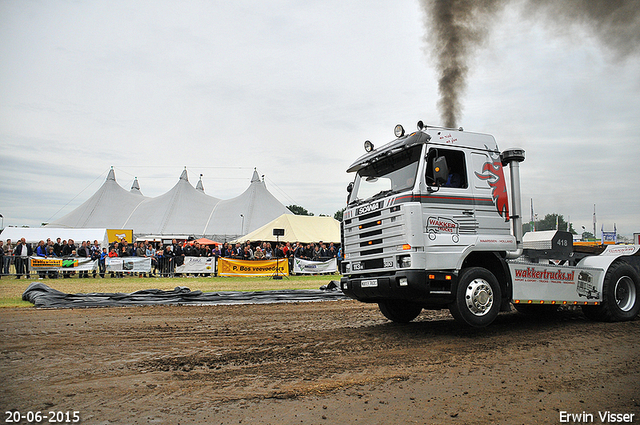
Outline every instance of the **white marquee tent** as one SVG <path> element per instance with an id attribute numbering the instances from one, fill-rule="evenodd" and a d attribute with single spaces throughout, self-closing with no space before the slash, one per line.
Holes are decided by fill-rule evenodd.
<path id="1" fill-rule="evenodd" d="M 257 229 L 266 223 L 284 214 L 291 215 L 292 213 L 270 193 L 256 171 L 254 170 L 250 185 L 242 194 L 233 199 L 220 201 L 214 208 L 203 234 L 216 240 L 224 240 L 237 237 Z"/>
<path id="2" fill-rule="evenodd" d="M 205 194 L 192 186 L 188 180 L 187 170 L 185 169 L 174 187 L 163 195 L 153 198 L 148 198 L 137 205 L 121 228 L 133 229 L 136 235 L 156 234 L 165 235 L 201 235 L 210 214 L 214 207 L 220 200 Z"/>
<path id="3" fill-rule="evenodd" d="M 114 169 L 110 169 L 106 180 L 96 193 L 86 201 L 68 214 L 53 222 L 46 225 L 50 227 L 87 228 L 123 228 L 131 212 L 146 198 L 140 194 L 135 194 L 124 189 L 116 182 Z"/>
<path id="4" fill-rule="evenodd" d="M 248 188 L 240 195 L 234 198 L 222 201 L 205 193 L 201 178 L 195 188 L 189 182 L 186 168 L 182 173 L 176 185 L 165 194 L 153 198 L 142 196 L 138 179 L 135 178 L 130 191 L 125 190 L 116 181 L 113 167 L 109 172 L 106 180 L 97 192 L 81 205 L 66 215 L 45 226 L 56 228 L 119 228 L 133 229 L 136 239 L 143 239 L 151 235 L 164 239 L 194 237 L 206 237 L 216 240 L 229 240 L 256 229 L 283 214 L 292 213 L 268 191 L 264 182 L 255 169 Z"/>

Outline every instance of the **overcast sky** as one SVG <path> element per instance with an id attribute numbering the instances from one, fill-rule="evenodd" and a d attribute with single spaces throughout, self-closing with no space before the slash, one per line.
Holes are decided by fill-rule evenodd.
<path id="1" fill-rule="evenodd" d="M 437 81 L 425 38 L 425 15 L 417 0 L 375 1 L 241 1 L 57 1 L 0 0 L 0 209 L 5 225 L 38 225 L 58 219 L 85 201 L 102 185 L 112 165 L 118 181 L 127 191 L 137 176 L 144 195 L 157 197 L 172 188 L 186 165 L 193 186 L 201 173 L 206 193 L 225 200 L 237 196 L 248 187 L 254 167 L 264 177 L 268 188 L 284 205 L 299 204 L 315 214 L 332 215 L 344 206 L 349 175 L 345 170 L 362 152 L 367 138 L 379 146 L 393 139 L 393 126 L 399 122 L 412 131 L 418 119 L 432 125 L 443 124 L 437 108 Z M 494 134 L 501 148 L 523 147 L 528 155 L 521 167 L 524 219 L 528 222 L 530 198 L 539 217 L 557 212 L 574 223 L 574 228 L 591 230 L 594 203 L 597 209 L 597 227 L 629 235 L 640 230 L 640 54 L 636 51 L 622 58 L 598 42 L 585 26 L 549 24 L 539 17 L 533 18 L 516 1 L 494 17 L 487 39 L 472 61 L 459 124 L 467 130 Z"/>

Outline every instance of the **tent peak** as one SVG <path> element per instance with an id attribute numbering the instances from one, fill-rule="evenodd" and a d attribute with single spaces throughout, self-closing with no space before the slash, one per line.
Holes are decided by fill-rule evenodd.
<path id="1" fill-rule="evenodd" d="M 134 177 L 134 180 L 132 184 L 131 190 L 140 190 L 139 182 L 138 181 L 137 177 Z"/>
<path id="2" fill-rule="evenodd" d="M 264 175 L 261 177 L 263 177 L 262 180 L 261 180 L 256 168 L 254 168 L 254 171 L 251 179 L 251 183 L 257 182 L 264 181 Z"/>
<path id="3" fill-rule="evenodd" d="M 130 192 L 138 195 L 142 195 L 137 177 L 134 177 L 134 180 L 131 187 Z"/>
<path id="4" fill-rule="evenodd" d="M 188 181 L 188 178 L 187 171 L 186 167 L 185 167 L 180 176 L 180 179 L 183 180 Z"/>
<path id="5" fill-rule="evenodd" d="M 196 186 L 196 189 L 201 191 L 204 192 L 204 186 L 203 188 L 202 178 L 203 174 L 200 174 L 200 178 Z"/>
<path id="6" fill-rule="evenodd" d="M 106 180 L 109 181 L 107 180 L 111 180 L 115 181 L 115 173 L 113 167 L 114 166 L 112 166 L 109 171 Z"/>

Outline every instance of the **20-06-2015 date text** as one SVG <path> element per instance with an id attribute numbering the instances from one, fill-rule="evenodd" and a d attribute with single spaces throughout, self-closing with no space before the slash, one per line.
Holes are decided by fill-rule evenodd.
<path id="1" fill-rule="evenodd" d="M 30 424 L 45 423 L 57 423 L 61 424 L 78 423 L 80 422 L 80 411 L 32 411 L 22 412 L 15 410 L 5 411 L 4 423 L 8 424 L 11 423 L 16 424 L 25 422 Z"/>

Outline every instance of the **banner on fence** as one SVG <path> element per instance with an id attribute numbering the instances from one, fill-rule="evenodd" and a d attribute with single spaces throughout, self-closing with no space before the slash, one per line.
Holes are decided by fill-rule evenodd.
<path id="1" fill-rule="evenodd" d="M 335 273 L 337 270 L 337 260 L 333 258 L 327 261 L 322 262 L 320 261 L 313 261 L 305 260 L 298 258 L 294 258 L 294 263 L 293 272 L 297 274 L 312 274 L 331 273 Z"/>
<path id="2" fill-rule="evenodd" d="M 175 268 L 175 273 L 215 273 L 215 257 L 195 257 L 185 256 L 183 264 Z"/>
<path id="3" fill-rule="evenodd" d="M 105 260 L 106 270 L 109 272 L 151 272 L 151 257 L 106 257 Z"/>
<path id="4" fill-rule="evenodd" d="M 30 257 L 30 269 L 36 271 L 56 271 L 54 270 L 63 271 L 69 270 L 80 271 L 88 271 L 97 269 L 97 260 L 92 260 L 89 258 L 83 257 L 63 258 Z"/>
<path id="5" fill-rule="evenodd" d="M 133 230 L 129 229 L 107 229 L 108 243 L 119 242 L 123 239 L 129 243 L 133 242 Z"/>
<path id="6" fill-rule="evenodd" d="M 288 275 L 289 273 L 288 262 L 286 259 L 277 260 L 239 260 L 224 258 L 219 258 L 218 263 L 218 274 L 221 276 L 270 276 L 276 274 L 276 267 L 279 274 Z"/>

